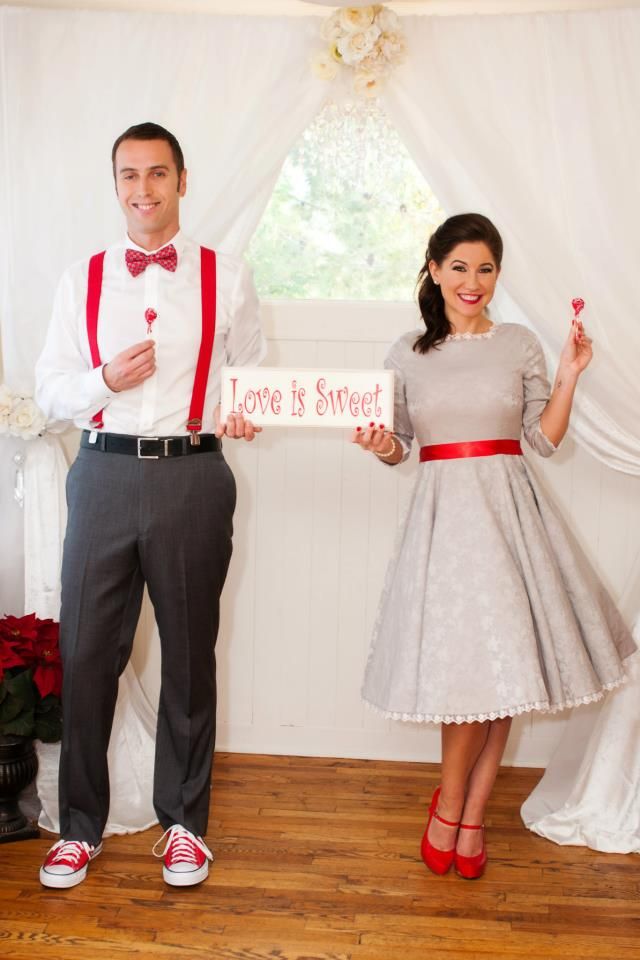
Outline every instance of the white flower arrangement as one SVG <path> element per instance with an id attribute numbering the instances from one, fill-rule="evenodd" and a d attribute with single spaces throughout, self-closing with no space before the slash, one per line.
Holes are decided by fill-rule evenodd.
<path id="1" fill-rule="evenodd" d="M 327 80 L 334 80 L 342 68 L 351 68 L 353 72 L 353 88 L 358 95 L 372 98 L 378 95 L 384 79 L 396 65 L 404 61 L 406 54 L 406 40 L 400 20 L 396 14 L 381 4 L 374 4 L 362 7 L 344 7 L 335 11 L 322 25 L 321 36 L 329 46 L 312 58 L 312 70 L 317 77 Z"/>
<path id="2" fill-rule="evenodd" d="M 13 394 L 6 385 L 0 384 L 0 435 L 8 435 L 28 439 L 38 436 L 45 432 L 46 426 L 46 417 L 30 397 Z"/>

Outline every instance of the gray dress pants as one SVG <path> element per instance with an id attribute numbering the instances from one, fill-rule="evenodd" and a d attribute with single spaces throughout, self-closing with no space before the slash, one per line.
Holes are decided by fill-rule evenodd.
<path id="1" fill-rule="evenodd" d="M 158 718 L 153 799 L 159 821 L 165 829 L 177 822 L 199 836 L 206 833 L 215 731 L 216 686 L 214 649 L 219 619 L 219 601 L 231 555 L 235 480 L 220 451 L 157 460 L 81 448 L 67 479 L 68 522 L 63 553 L 60 646 L 63 665 L 63 732 L 59 787 L 61 837 L 99 844 L 109 811 L 108 748 L 120 676 L 130 657 L 145 582 L 154 608 L 161 641 L 162 679 Z"/>

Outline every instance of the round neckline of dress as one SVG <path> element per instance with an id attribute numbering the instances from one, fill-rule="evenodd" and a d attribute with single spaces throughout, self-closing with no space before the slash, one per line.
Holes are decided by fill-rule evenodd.
<path id="1" fill-rule="evenodd" d="M 479 333 L 472 333 L 468 332 L 462 333 L 450 333 L 444 338 L 445 342 L 450 341 L 470 340 L 487 339 L 491 339 L 495 334 L 498 328 L 498 324 L 493 323 L 489 330 Z"/>

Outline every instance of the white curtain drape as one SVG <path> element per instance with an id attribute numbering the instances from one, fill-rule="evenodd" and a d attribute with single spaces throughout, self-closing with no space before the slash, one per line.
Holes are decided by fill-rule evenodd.
<path id="1" fill-rule="evenodd" d="M 604 704 L 594 704 L 572 713 L 560 742 L 541 780 L 521 808 L 523 823 L 534 832 L 561 845 L 586 845 L 596 850 L 619 853 L 640 852 L 640 753 L 640 651 L 628 661 L 628 682 L 608 696 Z M 620 602 L 620 609 L 628 620 L 633 621 L 633 612 L 638 610 L 638 594 L 640 586 L 640 555 L 630 571 Z M 640 649 L 640 616 L 636 616 L 634 636 Z"/>
<path id="2" fill-rule="evenodd" d="M 604 704 L 595 704 L 572 713 L 564 734 L 540 782 L 524 803 L 521 813 L 525 825 L 536 833 L 561 845 L 585 845 L 599 851 L 621 853 L 640 852 L 640 724 L 640 653 L 630 658 L 628 683 L 608 697 Z M 636 641 L 640 646 L 640 619 L 634 631 Z"/>
<path id="3" fill-rule="evenodd" d="M 554 358 L 569 330 L 571 298 L 581 296 L 588 304 L 582 317 L 596 343 L 596 360 L 582 379 L 572 422 L 575 438 L 606 464 L 628 473 L 640 474 L 640 396 L 637 373 L 640 356 L 640 331 L 635 306 L 640 296 L 640 274 L 636 268 L 637 224 L 640 219 L 640 193 L 635 170 L 640 141 L 637 106 L 640 101 L 640 11 L 634 8 L 591 12 L 483 17 L 404 17 L 409 44 L 409 61 L 393 75 L 383 102 L 386 109 L 447 212 L 476 210 L 487 213 L 498 225 L 505 239 L 504 283 Z"/>
<path id="4" fill-rule="evenodd" d="M 19 504 L 15 494 L 20 490 L 20 479 L 18 474 L 25 459 L 28 442 L 12 436 L 0 436 L 0 517 L 2 522 L 3 548 L 0 552 L 0 616 L 8 614 L 19 614 L 22 609 L 22 599 L 24 592 L 24 507 Z"/>
<path id="5" fill-rule="evenodd" d="M 640 11 L 612 10 L 605 12 L 497 17 L 404 17 L 410 59 L 390 81 L 384 105 L 447 211 L 479 209 L 497 221 L 506 240 L 505 282 L 552 355 L 556 357 L 568 326 L 570 299 L 578 294 L 588 302 L 584 318 L 597 344 L 597 360 L 582 380 L 574 426 L 577 439 L 610 467 L 640 474 L 637 377 L 640 331 L 634 312 L 640 289 L 634 256 L 640 209 L 635 163 L 640 141 L 636 107 L 640 99 Z M 289 147 L 333 90 L 310 75 L 308 57 L 317 47 L 318 20 L 32 10 L 0 9 L 0 204 L 0 312 L 5 378 L 13 390 L 31 393 L 34 362 L 44 338 L 55 281 L 66 265 L 97 250 L 123 232 L 111 181 L 110 148 L 114 139 L 127 125 L 149 119 L 162 123 L 179 135 L 188 161 L 189 187 L 183 208 L 183 227 L 200 241 L 241 254 L 262 213 Z M 153 713 L 130 672 L 123 680 L 111 753 L 113 798 L 109 830 L 133 829 L 150 821 Z M 27 609 L 57 616 L 51 571 L 59 559 L 64 516 L 61 460 L 51 441 L 31 458 L 39 470 L 26 481 Z M 41 784 L 47 827 L 56 824 L 54 757 L 44 762 Z M 36 501 L 48 472 L 50 523 L 40 524 L 42 507 Z M 0 450 L 0 477 L 11 471 L 9 443 Z M 130 795 L 132 765 L 144 776 Z M 130 729 L 132 741 L 126 746 L 120 737 Z M 39 590 L 43 606 L 33 607 Z"/>
<path id="6" fill-rule="evenodd" d="M 98 250 L 122 234 L 123 226 L 111 179 L 110 149 L 114 140 L 128 125 L 151 119 L 177 134 L 185 153 L 189 179 L 181 216 L 184 230 L 202 242 L 241 255 L 260 219 L 290 146 L 314 116 L 329 91 L 309 74 L 308 59 L 317 30 L 317 20 L 4 9 L 0 9 L 0 57 L 3 72 L 0 98 L 2 216 L 0 223 L 2 350 L 7 383 L 15 391 L 32 393 L 34 364 L 44 339 L 55 284 L 65 265 Z M 49 435 L 26 444 L 24 520 L 25 568 L 24 610 L 56 618 L 59 614 L 59 570 L 66 511 L 64 500 L 65 463 L 56 437 Z M 112 795 L 107 834 L 142 829 L 156 821 L 151 801 L 154 752 L 155 713 L 129 665 L 122 678 L 109 755 Z M 38 790 L 42 805 L 41 825 L 57 831 L 57 775 L 59 744 L 39 746 Z M 0 446 L 0 462 L 10 474 L 14 444 Z M 22 604 L 17 583 L 14 596 L 6 596 L 7 609 L 17 611 Z"/>
<path id="7" fill-rule="evenodd" d="M 176 133 L 185 153 L 189 177 L 181 224 L 189 235 L 229 253 L 242 254 L 265 207 L 289 147 L 317 111 L 328 90 L 309 74 L 308 58 L 317 32 L 317 20 L 298 19 L 18 9 L 2 7 L 0 11 L 1 112 L 3 217 L 0 226 L 0 276 L 2 291 L 2 348 L 7 381 L 15 391 L 32 389 L 34 361 L 44 340 L 56 282 L 66 265 L 101 249 L 124 233 L 122 216 L 114 195 L 110 154 L 114 139 L 131 124 L 153 119 Z"/>

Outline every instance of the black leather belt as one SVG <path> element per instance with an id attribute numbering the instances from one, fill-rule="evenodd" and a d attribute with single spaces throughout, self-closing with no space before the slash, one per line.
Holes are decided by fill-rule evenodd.
<path id="1" fill-rule="evenodd" d="M 110 433 L 103 433 L 84 430 L 81 437 L 80 446 L 90 450 L 136 456 L 140 459 L 156 459 L 188 455 L 207 452 L 218 452 L 222 450 L 221 440 L 211 434 L 198 434 L 199 443 L 191 443 L 191 436 L 165 437 L 140 437 Z M 96 442 L 90 442 L 93 435 Z"/>

